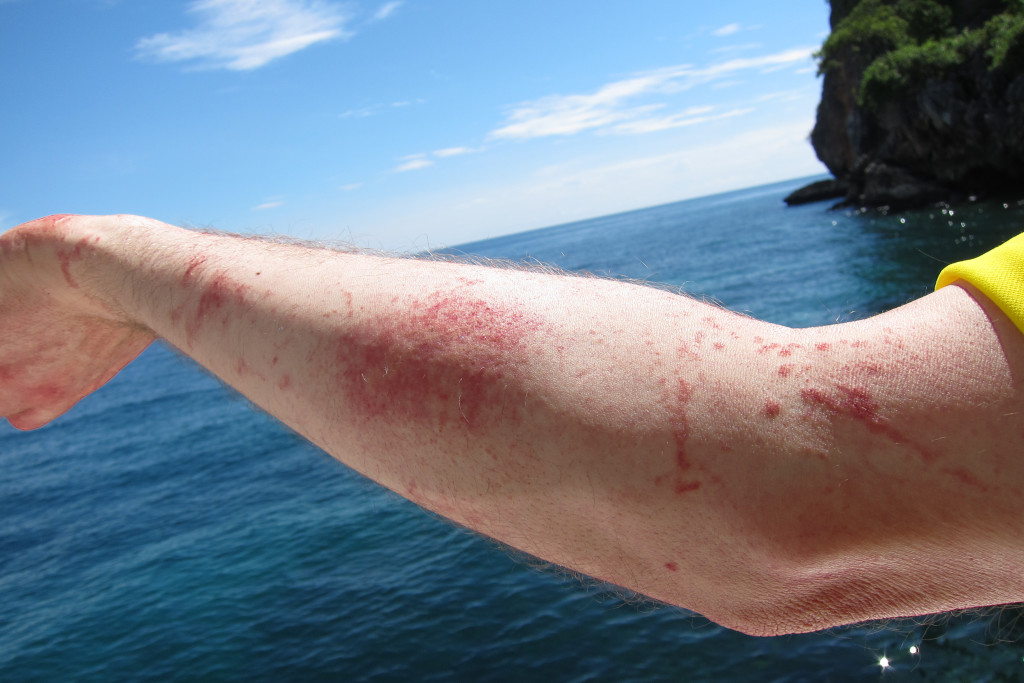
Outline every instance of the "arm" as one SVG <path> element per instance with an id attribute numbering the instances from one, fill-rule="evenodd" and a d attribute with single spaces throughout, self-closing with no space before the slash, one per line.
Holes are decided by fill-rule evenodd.
<path id="1" fill-rule="evenodd" d="M 951 287 L 872 320 L 818 329 L 792 330 L 744 318 L 684 297 L 623 283 L 454 264 L 350 254 L 184 231 L 145 218 L 48 218 L 14 229 L 1 239 L 0 302 L 0 411 L 22 429 L 42 425 L 103 383 L 156 336 L 163 337 L 271 413 L 350 466 L 424 507 L 541 558 L 699 612 L 729 627 L 760 634 L 806 631 L 861 620 L 1015 601 L 1024 598 L 1022 526 L 1016 503 L 1024 478 L 1021 386 L 1024 342 L 999 312 L 964 287 Z"/>

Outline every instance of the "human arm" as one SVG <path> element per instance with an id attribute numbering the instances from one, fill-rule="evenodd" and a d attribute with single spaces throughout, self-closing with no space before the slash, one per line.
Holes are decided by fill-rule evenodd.
<path id="1" fill-rule="evenodd" d="M 29 311 L 24 298 L 32 294 L 89 314 L 90 325 L 125 334 L 131 351 L 160 335 L 341 460 L 423 506 L 540 557 L 700 612 L 730 627 L 760 633 L 808 630 L 868 618 L 912 614 L 1020 599 L 1018 525 L 1011 513 L 1021 475 L 1011 456 L 1021 451 L 1019 420 L 1002 416 L 1021 407 L 1013 375 L 1021 350 L 965 289 L 952 288 L 873 320 L 814 330 L 791 330 L 744 318 L 677 295 L 623 283 L 444 263 L 355 255 L 188 232 L 141 218 L 44 220 L 5 236 L 0 312 Z M 70 317 L 53 313 L 50 326 L 0 325 L 0 359 L 18 358 L 0 404 L 7 416 L 38 399 L 25 390 L 32 364 L 48 352 L 72 365 L 108 355 L 97 349 L 49 348 L 54 323 Z M 54 415 L 67 401 L 44 402 L 13 422 L 28 428 Z M 17 245 L 22 238 L 36 241 L 31 262 Z M 66 395 L 74 397 L 98 381 L 91 379 Z"/>

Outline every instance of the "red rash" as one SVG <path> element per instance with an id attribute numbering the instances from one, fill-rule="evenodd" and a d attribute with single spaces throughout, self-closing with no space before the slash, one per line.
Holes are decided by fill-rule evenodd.
<path id="1" fill-rule="evenodd" d="M 790 364 L 779 366 L 778 371 L 778 375 L 784 378 L 790 376 L 794 368 L 794 365 Z"/>
<path id="2" fill-rule="evenodd" d="M 984 493 L 989 492 L 989 487 L 984 484 L 971 474 L 962 468 L 949 468 L 942 470 L 954 477 L 963 484 L 977 489 Z"/>
<path id="3" fill-rule="evenodd" d="M 770 343 L 772 344 L 762 345 L 758 352 L 761 354 L 765 354 L 776 350 L 779 357 L 788 357 L 792 355 L 793 351 L 802 348 L 802 345 L 796 343 L 792 343 L 784 345 L 777 343 Z"/>
<path id="4" fill-rule="evenodd" d="M 918 444 L 911 441 L 878 414 L 878 406 L 865 388 L 838 386 L 840 396 L 829 395 L 817 388 L 806 388 L 801 391 L 801 397 L 805 403 L 818 406 L 834 415 L 846 417 L 864 424 L 870 432 L 883 435 L 895 443 L 905 445 L 916 451 L 927 462 L 934 460 L 937 456 Z"/>
<path id="5" fill-rule="evenodd" d="M 189 264 L 181 280 L 181 285 L 188 285 L 193 278 L 194 271 L 207 261 L 206 256 L 196 255 L 189 260 Z"/>
<path id="6" fill-rule="evenodd" d="M 678 565 L 674 562 L 668 562 L 664 565 L 667 570 L 674 572 L 678 571 Z"/>
<path id="7" fill-rule="evenodd" d="M 63 275 L 68 285 L 73 288 L 77 289 L 79 285 L 73 278 L 70 271 L 71 262 L 81 261 L 84 257 L 83 250 L 90 242 L 95 242 L 99 241 L 99 237 L 92 238 L 88 237 L 79 240 L 73 248 L 58 250 L 56 255 L 60 263 L 60 267 Z"/>
<path id="8" fill-rule="evenodd" d="M 781 412 L 781 405 L 773 400 L 768 400 L 765 404 L 765 408 L 764 410 L 765 414 L 768 418 L 773 419 L 779 416 Z"/>
<path id="9" fill-rule="evenodd" d="M 684 380 L 679 378 L 675 397 L 669 397 L 672 414 L 673 435 L 676 449 L 675 457 L 677 470 L 674 485 L 675 493 L 680 494 L 695 490 L 701 487 L 701 482 L 693 480 L 687 480 L 684 475 L 692 466 L 688 459 L 686 452 L 686 442 L 689 436 L 689 425 L 685 408 L 692 398 L 693 394 L 692 387 Z M 656 485 L 664 480 L 663 476 L 655 479 Z"/>
<path id="10" fill-rule="evenodd" d="M 249 289 L 246 285 L 232 281 L 226 274 L 222 272 L 216 276 L 210 284 L 206 285 L 201 295 L 192 318 L 186 322 L 186 332 L 189 344 L 193 343 L 203 324 L 217 311 L 229 303 L 242 304 Z M 189 269 L 183 277 L 183 283 L 193 276 L 197 277 L 202 273 L 199 268 L 201 261 L 190 265 Z"/>
<path id="11" fill-rule="evenodd" d="M 433 294 L 426 303 L 414 301 L 412 314 L 380 321 L 379 330 L 357 331 L 341 335 L 335 342 L 338 381 L 345 387 L 355 409 L 369 419 L 386 417 L 402 421 L 436 421 L 439 428 L 460 423 L 470 428 L 485 416 L 512 418 L 517 416 L 527 397 L 514 379 L 520 366 L 525 364 L 528 336 L 540 328 L 541 323 L 517 310 L 464 296 Z"/>

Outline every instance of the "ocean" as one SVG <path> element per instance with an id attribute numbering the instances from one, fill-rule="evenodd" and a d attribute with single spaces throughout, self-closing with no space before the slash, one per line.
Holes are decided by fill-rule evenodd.
<path id="1" fill-rule="evenodd" d="M 101 390 L 52 425 L 26 434 L 0 424 L 0 681 L 676 681 L 1019 680 L 1024 678 L 1024 610 L 1013 608 L 849 627 L 808 635 L 756 639 L 728 631 L 686 611 L 658 605 L 538 563 L 440 519 L 362 478 L 251 407 L 211 377 L 163 346 L 155 345 Z M 572 270 L 664 283 L 771 322 L 803 327 L 866 317 L 924 295 L 944 263 L 976 255 L 1024 229 L 1024 201 L 991 200 L 899 213 L 829 209 L 828 202 L 788 208 L 781 198 L 810 179 L 800 179 L 461 245 L 451 253 L 550 263 Z"/>

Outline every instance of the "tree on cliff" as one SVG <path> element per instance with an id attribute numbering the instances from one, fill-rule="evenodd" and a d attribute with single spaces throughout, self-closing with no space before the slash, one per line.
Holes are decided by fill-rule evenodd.
<path id="1" fill-rule="evenodd" d="M 811 141 L 819 158 L 843 185 L 847 200 L 860 205 L 904 207 L 946 199 L 957 194 L 984 194 L 1024 190 L 1024 0 L 831 0 L 831 32 L 818 55 L 820 72 L 824 77 L 823 92 Z"/>

